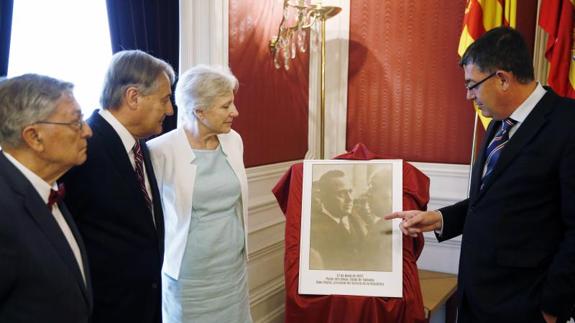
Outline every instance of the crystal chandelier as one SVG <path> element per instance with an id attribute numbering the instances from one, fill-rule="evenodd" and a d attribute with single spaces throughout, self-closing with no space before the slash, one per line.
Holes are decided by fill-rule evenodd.
<path id="1" fill-rule="evenodd" d="M 325 62 L 326 50 L 325 42 L 326 20 L 338 14 L 342 9 L 334 6 L 323 6 L 319 0 L 314 3 L 310 0 L 283 0 L 283 15 L 278 30 L 277 36 L 273 37 L 270 42 L 270 48 L 273 58 L 275 68 L 279 69 L 283 66 L 285 70 L 289 70 L 290 66 L 290 60 L 295 58 L 297 51 L 306 52 L 306 47 L 307 33 L 316 22 L 319 22 L 320 34 L 320 38 L 318 39 L 317 33 L 311 33 L 311 38 L 310 43 L 313 48 L 318 48 L 318 43 L 321 50 L 320 56 L 319 73 L 320 117 L 319 119 L 320 141 L 320 157 L 322 160 L 325 156 Z"/>
<path id="2" fill-rule="evenodd" d="M 278 34 L 271 39 L 270 46 L 275 67 L 279 70 L 282 66 L 288 71 L 290 67 L 290 60 L 295 58 L 297 51 L 306 52 L 307 48 L 307 37 L 308 31 L 318 20 L 325 24 L 325 20 L 335 15 L 341 11 L 340 7 L 322 6 L 321 1 L 315 4 L 310 0 L 283 0 L 283 14 L 282 19 L 278 28 Z M 317 48 L 319 41 L 316 33 L 311 33 L 310 45 Z"/>

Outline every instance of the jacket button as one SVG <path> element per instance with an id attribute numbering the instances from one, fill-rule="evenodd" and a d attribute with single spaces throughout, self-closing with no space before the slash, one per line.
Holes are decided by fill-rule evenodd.
<path id="1" fill-rule="evenodd" d="M 158 284 L 157 283 L 153 283 L 152 286 L 153 289 L 157 289 L 158 288 Z"/>

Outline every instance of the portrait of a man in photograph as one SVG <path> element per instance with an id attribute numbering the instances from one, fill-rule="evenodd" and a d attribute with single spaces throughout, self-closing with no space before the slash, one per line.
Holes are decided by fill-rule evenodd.
<path id="1" fill-rule="evenodd" d="M 358 164 L 354 165 L 313 165 L 313 180 L 311 192 L 311 217 L 310 238 L 309 269 L 314 270 L 382 271 L 392 271 L 392 229 L 391 222 L 380 217 L 392 211 L 392 182 L 391 167 L 387 165 L 371 165 Z"/>

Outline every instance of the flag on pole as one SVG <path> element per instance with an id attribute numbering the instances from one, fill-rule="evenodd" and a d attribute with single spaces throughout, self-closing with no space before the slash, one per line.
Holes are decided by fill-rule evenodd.
<path id="1" fill-rule="evenodd" d="M 463 24 L 463 28 L 460 39 L 458 50 L 458 54 L 462 56 L 469 45 L 487 31 L 498 26 L 507 26 L 516 27 L 516 14 L 517 0 L 467 0 Z M 483 116 L 476 106 L 475 111 L 479 116 L 485 129 L 491 120 Z"/>
<path id="2" fill-rule="evenodd" d="M 549 68 L 548 85 L 556 92 L 560 95 L 575 98 L 575 43 L 574 39 L 575 35 L 575 0 L 542 0 L 540 9 L 539 24 L 544 31 L 548 34 L 548 40 L 545 55 L 550 64 Z"/>

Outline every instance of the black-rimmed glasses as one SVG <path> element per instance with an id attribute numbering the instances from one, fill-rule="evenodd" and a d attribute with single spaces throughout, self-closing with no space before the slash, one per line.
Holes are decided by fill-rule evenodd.
<path id="1" fill-rule="evenodd" d="M 466 88 L 468 91 L 472 91 L 472 90 L 476 89 L 483 83 L 497 74 L 497 72 L 494 72 L 492 73 L 483 79 L 476 83 L 470 86 L 466 86 Z"/>

